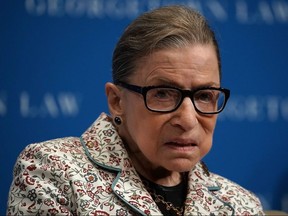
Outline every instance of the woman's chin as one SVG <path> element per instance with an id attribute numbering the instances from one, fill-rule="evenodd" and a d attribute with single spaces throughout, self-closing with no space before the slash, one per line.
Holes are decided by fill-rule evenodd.
<path id="1" fill-rule="evenodd" d="M 193 161 L 186 159 L 173 159 L 175 160 L 171 161 L 164 166 L 166 169 L 171 171 L 178 172 L 187 172 L 191 171 L 194 167 L 199 161 Z"/>

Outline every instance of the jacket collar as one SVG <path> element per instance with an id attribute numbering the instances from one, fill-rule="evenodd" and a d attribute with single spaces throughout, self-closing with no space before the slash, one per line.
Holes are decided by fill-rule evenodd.
<path id="1" fill-rule="evenodd" d="M 117 171 L 118 173 L 112 184 L 112 189 L 119 198 L 140 214 L 144 215 L 148 215 L 152 214 L 157 215 L 162 215 L 156 204 L 144 186 L 137 172 L 133 167 L 123 143 L 112 123 L 112 118 L 105 114 L 103 112 L 99 117 L 84 133 L 80 138 L 86 154 L 93 163 L 107 170 L 113 171 Z"/>
<path id="2" fill-rule="evenodd" d="M 156 215 L 162 215 L 156 204 L 153 200 L 151 196 L 145 188 L 137 172 L 134 168 L 128 156 L 128 154 L 121 139 L 112 123 L 112 119 L 103 112 L 99 117 L 83 134 L 80 138 L 86 154 L 93 163 L 107 170 L 113 171 L 117 171 L 118 173 L 112 184 L 112 189 L 119 198 L 139 213 L 145 215 L 149 214 Z M 223 210 L 225 214 L 231 215 L 233 208 L 216 196 L 216 192 L 220 190 L 220 184 L 211 178 L 209 172 L 204 164 L 200 162 L 189 172 L 188 193 L 185 205 L 185 214 L 189 212 L 198 212 L 208 216 L 212 212 L 221 209 Z"/>
<path id="3" fill-rule="evenodd" d="M 130 163 L 127 152 L 121 139 L 118 134 L 115 127 L 113 126 L 111 117 L 110 117 L 103 112 L 94 123 L 84 132 L 80 138 L 83 146 L 88 157 L 95 163 L 100 166 L 111 170 L 120 171 L 125 165 Z"/>

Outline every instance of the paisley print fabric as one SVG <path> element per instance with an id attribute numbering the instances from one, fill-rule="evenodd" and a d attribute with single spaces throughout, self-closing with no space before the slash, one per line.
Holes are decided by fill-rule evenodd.
<path id="1" fill-rule="evenodd" d="M 147 191 L 130 160 L 123 144 L 108 115 L 103 113 L 80 138 L 72 137 L 57 139 L 40 143 L 28 145 L 18 157 L 14 170 L 14 178 L 10 190 L 7 211 L 7 215 L 117 215 L 121 216 L 134 215 L 162 215 L 155 202 Z M 218 175 L 208 172 L 200 161 L 189 173 L 188 192 L 185 204 L 185 215 L 263 215 L 262 207 L 258 199 L 250 192 L 238 185 Z"/>

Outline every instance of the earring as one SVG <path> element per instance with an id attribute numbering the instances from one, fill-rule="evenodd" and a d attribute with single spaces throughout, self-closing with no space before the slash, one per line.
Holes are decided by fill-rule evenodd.
<path id="1" fill-rule="evenodd" d="M 117 116 L 114 118 L 114 121 L 116 125 L 120 125 L 122 122 L 121 118 Z"/>

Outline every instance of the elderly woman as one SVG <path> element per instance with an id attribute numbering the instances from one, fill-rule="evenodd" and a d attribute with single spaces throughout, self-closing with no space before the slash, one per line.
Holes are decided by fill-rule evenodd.
<path id="1" fill-rule="evenodd" d="M 102 114 L 88 130 L 79 138 L 70 137 L 29 145 L 20 155 L 15 166 L 14 177 L 10 192 L 7 215 L 263 215 L 262 208 L 258 198 L 240 186 L 220 176 L 210 172 L 200 160 L 210 151 L 217 116 L 224 108 L 229 96 L 229 90 L 221 87 L 221 66 L 219 50 L 215 36 L 203 16 L 190 8 L 182 6 L 168 6 L 143 14 L 130 24 L 116 46 L 113 57 L 113 82 L 105 85 L 110 115 Z"/>

